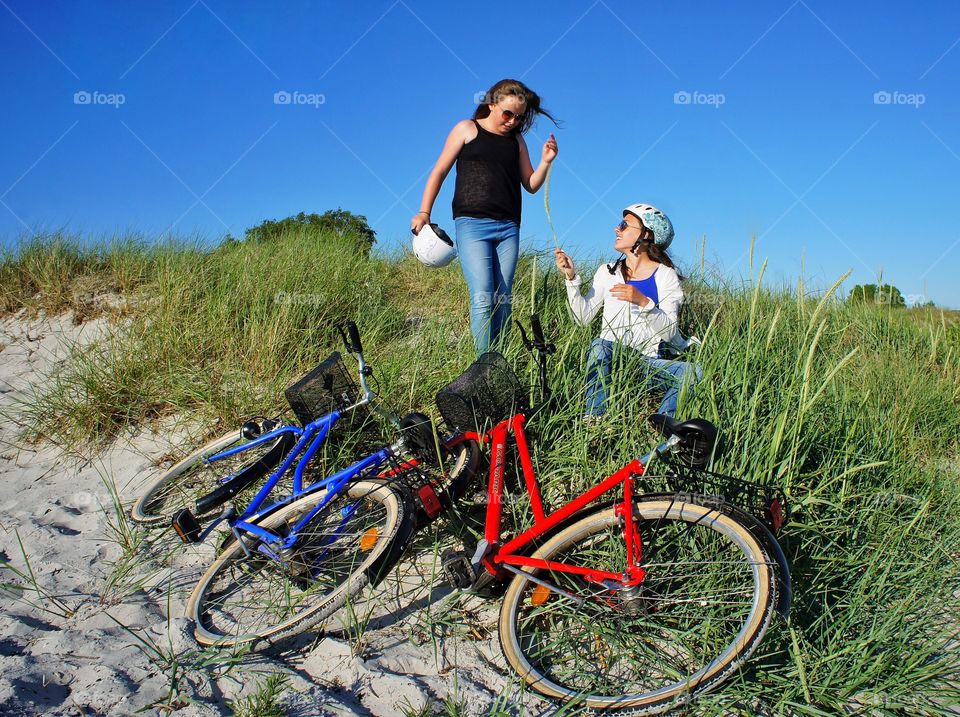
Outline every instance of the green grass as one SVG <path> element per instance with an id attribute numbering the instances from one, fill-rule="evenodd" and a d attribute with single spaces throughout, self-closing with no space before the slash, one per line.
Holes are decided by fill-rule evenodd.
<path id="1" fill-rule="evenodd" d="M 937 714 L 960 702 L 957 599 L 960 491 L 960 322 L 954 312 L 847 305 L 830 292 L 811 296 L 806 287 L 767 288 L 758 276 L 738 284 L 721 283 L 701 266 L 688 269 L 689 319 L 705 342 L 696 356 L 705 376 L 694 396 L 681 403 L 681 415 L 706 417 L 721 426 L 724 449 L 719 468 L 750 480 L 774 480 L 788 492 L 795 514 L 783 537 L 796 591 L 790 625 L 774 627 L 747 668 L 696 707 L 699 713 L 831 715 L 847 710 L 870 714 Z M 82 319 L 98 312 L 90 292 L 118 292 L 126 299 L 114 331 L 100 343 L 80 352 L 44 385 L 27 408 L 30 432 L 78 450 L 105 445 L 127 427 L 169 416 L 189 416 L 209 424 L 211 435 L 251 415 L 280 412 L 283 389 L 338 346 L 333 324 L 348 317 L 357 320 L 384 399 L 397 410 L 422 409 L 432 413 L 435 392 L 472 361 L 466 289 L 457 266 L 428 271 L 411 259 L 358 258 L 332 237 L 301 233 L 272 244 L 231 243 L 210 252 L 184 245 L 149 246 L 134 239 L 88 248 L 59 235 L 32 242 L 0 263 L 0 312 L 77 310 Z M 619 381 L 612 393 L 612 420 L 593 430 L 576 421 L 583 403 L 583 352 L 598 328 L 574 327 L 567 315 L 562 282 L 533 256 L 524 256 L 518 271 L 513 311 L 524 319 L 536 308 L 558 350 L 551 363 L 551 382 L 560 400 L 557 412 L 537 419 L 534 458 L 547 501 L 555 504 L 648 449 L 653 436 L 643 420 L 658 404 L 633 382 Z M 507 352 L 523 381 L 535 378 L 516 335 Z"/>
<path id="2" fill-rule="evenodd" d="M 283 707 L 281 699 L 288 682 L 288 677 L 280 673 L 274 673 L 269 675 L 260 683 L 255 693 L 251 695 L 229 702 L 229 707 L 235 717 L 285 717 L 288 711 Z"/>

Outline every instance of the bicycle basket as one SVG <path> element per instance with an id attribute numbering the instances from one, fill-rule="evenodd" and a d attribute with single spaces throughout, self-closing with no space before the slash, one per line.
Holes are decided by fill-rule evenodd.
<path id="1" fill-rule="evenodd" d="M 359 390 L 351 376 L 347 371 L 338 352 L 334 352 L 320 364 L 295 383 L 285 390 L 285 396 L 292 410 L 304 426 L 334 410 L 343 410 L 357 403 L 360 398 Z M 360 425 L 369 414 L 366 405 L 352 412 L 350 424 Z"/>
<path id="2" fill-rule="evenodd" d="M 483 354 L 457 378 L 437 393 L 436 402 L 440 413 L 450 428 L 458 430 L 476 430 L 488 425 L 497 423 L 527 407 L 526 396 L 516 375 L 504 357 L 496 352 L 488 352 Z"/>
<path id="3" fill-rule="evenodd" d="M 677 466 L 662 476 L 669 490 L 680 495 L 689 495 L 699 502 L 719 501 L 735 506 L 761 520 L 775 535 L 789 519 L 790 512 L 784 491 L 778 487 L 767 485 L 701 469 L 692 470 L 687 466 Z"/>

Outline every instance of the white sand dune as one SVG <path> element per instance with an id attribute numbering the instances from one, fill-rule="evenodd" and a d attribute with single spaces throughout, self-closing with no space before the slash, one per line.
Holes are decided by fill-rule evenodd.
<path id="1" fill-rule="evenodd" d="M 495 634 L 498 605 L 473 598 L 445 617 L 444 586 L 429 587 L 434 569 L 432 552 L 407 559 L 402 580 L 395 574 L 382 585 L 368 605 L 373 614 L 365 628 L 305 637 L 282 654 L 248 656 L 234 664 L 226 652 L 199 652 L 184 612 L 184 603 L 201 568 L 213 557 L 212 547 L 183 549 L 170 533 L 145 535 L 118 517 L 109 486 L 114 486 L 126 508 L 165 455 L 190 447 L 185 429 L 127 434 L 93 459 L 68 458 L 55 444 L 25 445 L 17 405 L 33 400 L 33 386 L 49 377 L 69 357 L 71 349 L 99 339 L 110 329 L 104 318 L 75 326 L 70 316 L 28 318 L 22 314 L 0 321 L 0 557 L 5 561 L 0 625 L 0 713 L 6 715 L 125 715 L 140 711 L 192 715 L 232 714 L 229 702 L 256 693 L 272 672 L 288 675 L 282 701 L 289 715 L 339 714 L 394 715 L 432 703 L 439 710 L 446 698 L 463 706 L 465 712 L 482 713 L 505 700 L 529 714 L 541 710 L 545 704 L 520 692 L 503 664 Z"/>

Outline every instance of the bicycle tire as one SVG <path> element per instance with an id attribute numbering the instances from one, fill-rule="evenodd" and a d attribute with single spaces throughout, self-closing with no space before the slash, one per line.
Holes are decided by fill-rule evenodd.
<path id="1" fill-rule="evenodd" d="M 749 529 L 728 515 L 710 507 L 667 499 L 636 499 L 633 510 L 642 541 L 641 564 L 647 572 L 641 587 L 615 592 L 573 574 L 525 567 L 523 571 L 586 599 L 581 605 L 518 574 L 509 584 L 502 603 L 499 624 L 500 643 L 508 663 L 531 688 L 553 699 L 574 700 L 590 708 L 618 714 L 649 715 L 662 713 L 717 686 L 752 654 L 770 623 L 775 602 L 775 577 L 768 554 Z M 533 557 L 619 572 L 626 564 L 623 524 L 612 507 L 588 515 L 555 534 L 533 553 Z"/>
<path id="2" fill-rule="evenodd" d="M 230 543 L 201 577 L 187 604 L 187 615 L 193 620 L 195 637 L 201 645 L 266 647 L 305 631 L 336 612 L 367 585 L 376 585 L 398 561 L 413 530 L 409 501 L 400 490 L 382 481 L 367 480 L 347 484 L 301 531 L 301 538 L 283 557 L 285 563 L 260 555 L 261 542 L 251 535 L 246 544 L 251 553 L 249 558 L 236 540 Z M 319 503 L 319 495 L 306 496 L 263 519 L 259 525 L 276 533 L 288 529 Z M 353 506 L 351 515 L 343 515 L 348 506 Z M 376 542 L 368 547 L 370 535 Z"/>
<path id="3" fill-rule="evenodd" d="M 271 451 L 283 438 L 279 435 L 277 439 L 212 464 L 205 464 L 205 459 L 224 450 L 247 442 L 238 428 L 210 441 L 167 470 L 147 486 L 131 508 L 130 516 L 133 521 L 144 525 L 168 527 L 174 514 L 182 508 L 193 508 L 196 499 L 211 492 L 221 484 L 220 479 L 229 474 L 238 472 L 262 459 L 267 459 Z M 283 455 L 279 453 L 271 460 L 265 460 L 262 469 L 264 477 L 281 462 Z M 201 519 L 212 516 L 218 511 L 212 509 L 194 517 Z"/>

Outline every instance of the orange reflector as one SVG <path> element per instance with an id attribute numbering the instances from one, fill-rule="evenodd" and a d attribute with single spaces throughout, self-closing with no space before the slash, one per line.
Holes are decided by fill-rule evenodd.
<path id="1" fill-rule="evenodd" d="M 378 528 L 374 527 L 366 531 L 361 538 L 360 543 L 361 551 L 368 552 L 376 546 L 379 536 Z"/>
<path id="2" fill-rule="evenodd" d="M 531 593 L 531 601 L 532 605 L 537 606 L 543 605 L 549 598 L 551 593 L 551 590 L 545 586 L 541 585 L 537 585 Z"/>

